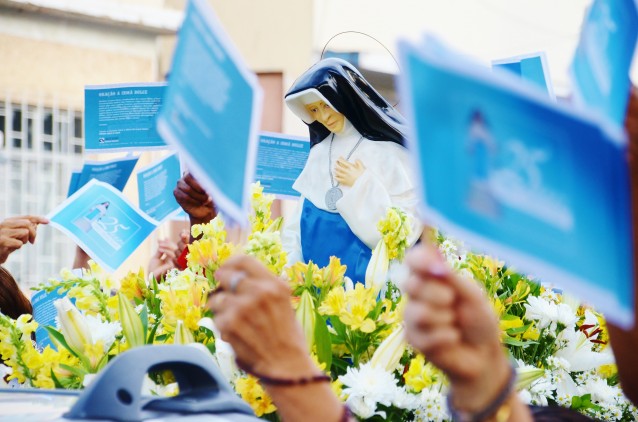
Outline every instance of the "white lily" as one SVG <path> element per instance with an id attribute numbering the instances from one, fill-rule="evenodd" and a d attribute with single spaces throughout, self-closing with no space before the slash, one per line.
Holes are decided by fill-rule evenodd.
<path id="1" fill-rule="evenodd" d="M 215 337 L 215 354 L 214 356 L 217 364 L 222 374 L 229 382 L 234 383 L 235 379 L 239 376 L 240 372 L 236 364 L 235 355 L 234 351 L 231 345 L 223 340 L 219 331 L 211 318 L 206 317 L 201 319 L 198 323 L 199 326 L 204 327 L 212 331 Z"/>
<path id="2" fill-rule="evenodd" d="M 174 336 L 174 344 L 180 345 L 184 345 L 196 342 L 195 341 L 193 336 L 189 329 L 185 326 L 182 320 L 178 320 L 176 326 Z"/>
<path id="3" fill-rule="evenodd" d="M 66 342 L 72 350 L 79 354 L 83 354 L 85 349 L 85 344 L 93 344 L 91 333 L 85 317 L 79 311 L 70 301 L 67 297 L 64 297 L 53 302 L 57 312 L 58 322 L 60 330 L 63 335 Z"/>
<path id="4" fill-rule="evenodd" d="M 539 379 L 543 377 L 545 373 L 545 369 L 538 368 L 528 365 L 524 365 L 516 368 L 516 375 L 517 373 L 516 382 L 514 388 L 517 392 L 525 389 L 529 389 L 534 382 Z"/>
<path id="5" fill-rule="evenodd" d="M 301 296 L 298 307 L 296 311 L 296 317 L 302 326 L 302 327 L 309 348 L 311 351 L 314 343 L 315 317 L 316 313 L 312 297 L 308 291 L 304 290 Z"/>
<path id="6" fill-rule="evenodd" d="M 613 363 L 614 361 L 613 355 L 606 349 L 601 352 L 592 351 L 593 344 L 581 330 L 576 331 L 565 328 L 559 335 L 557 339 L 563 345 L 555 354 L 556 357 L 564 359 L 570 364 L 569 370 L 573 372 L 588 371 L 599 367 L 600 366 Z"/>
<path id="7" fill-rule="evenodd" d="M 396 369 L 405 350 L 406 344 L 404 329 L 403 324 L 399 324 L 397 328 L 380 344 L 374 353 L 370 361 L 371 366 L 375 368 L 381 368 L 391 373 Z"/>
<path id="8" fill-rule="evenodd" d="M 365 287 L 369 289 L 374 287 L 375 295 L 384 287 L 387 280 L 387 277 L 389 265 L 389 259 L 387 247 L 382 238 L 377 244 L 372 253 L 372 255 L 367 267 L 365 277 Z"/>

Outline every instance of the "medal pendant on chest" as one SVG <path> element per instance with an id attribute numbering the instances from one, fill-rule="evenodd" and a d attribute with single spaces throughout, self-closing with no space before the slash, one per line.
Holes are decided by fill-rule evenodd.
<path id="1" fill-rule="evenodd" d="M 329 150 L 329 167 L 330 181 L 332 186 L 327 192 L 325 196 L 325 203 L 328 210 L 333 211 L 337 210 L 336 203 L 339 199 L 343 197 L 343 193 L 339 186 L 340 182 L 335 184 L 333 180 L 332 169 L 332 158 L 331 160 L 332 143 L 333 143 L 335 134 L 333 133 L 330 141 Z M 354 147 L 347 156 L 345 159 L 347 162 L 351 156 L 360 144 L 363 139 L 362 135 Z"/>
<path id="2" fill-rule="evenodd" d="M 340 188 L 335 186 L 335 187 L 330 188 L 327 192 L 325 198 L 325 202 L 328 209 L 333 211 L 337 209 L 336 204 L 337 200 L 339 200 L 343 195 L 343 194 Z"/>

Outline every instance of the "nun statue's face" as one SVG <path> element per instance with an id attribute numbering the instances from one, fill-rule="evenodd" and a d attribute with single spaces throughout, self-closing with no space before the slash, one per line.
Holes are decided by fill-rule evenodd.
<path id="1" fill-rule="evenodd" d="M 338 133 L 343 130 L 345 121 L 345 116 L 332 108 L 322 100 L 307 104 L 304 106 L 312 118 L 324 125 L 327 129 L 334 133 Z"/>

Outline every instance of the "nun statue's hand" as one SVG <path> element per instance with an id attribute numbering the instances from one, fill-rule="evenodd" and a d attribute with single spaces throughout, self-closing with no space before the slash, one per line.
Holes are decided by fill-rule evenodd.
<path id="1" fill-rule="evenodd" d="M 357 160 L 353 163 L 348 162 L 342 156 L 336 161 L 335 176 L 335 180 L 342 185 L 350 187 L 353 186 L 357 179 L 363 174 L 366 169 L 363 163 L 359 160 Z"/>

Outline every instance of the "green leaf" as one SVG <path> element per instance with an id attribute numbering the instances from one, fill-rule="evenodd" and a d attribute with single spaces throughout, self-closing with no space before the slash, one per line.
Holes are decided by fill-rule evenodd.
<path id="1" fill-rule="evenodd" d="M 161 321 L 161 318 L 159 318 L 155 323 L 152 328 L 147 338 L 147 340 L 146 344 L 153 344 L 154 340 L 155 340 L 155 336 Z"/>
<path id="2" fill-rule="evenodd" d="M 216 351 L 216 343 L 214 342 L 208 342 L 210 343 L 206 344 L 207 349 L 209 350 L 212 355 L 215 355 Z"/>
<path id="3" fill-rule="evenodd" d="M 148 313 L 147 306 L 143 304 L 142 310 L 140 314 L 140 318 L 142 323 L 143 331 L 143 336 L 146 340 L 147 336 L 148 330 Z"/>
<path id="4" fill-rule="evenodd" d="M 331 335 L 329 331 L 325 319 L 315 310 L 315 325 L 314 336 L 318 360 L 326 365 L 326 371 L 330 370 L 332 362 L 332 348 Z"/>
<path id="5" fill-rule="evenodd" d="M 509 337 L 505 337 L 507 338 L 503 339 L 503 343 L 513 346 L 519 346 L 526 347 L 533 344 L 538 344 L 538 342 L 530 340 L 523 341 L 521 340 L 517 340 L 513 338 Z"/>
<path id="6" fill-rule="evenodd" d="M 64 387 L 57 378 L 52 368 L 51 367 L 50 374 L 50 375 L 53 381 L 54 385 L 56 389 L 63 389 Z"/>
<path id="7" fill-rule="evenodd" d="M 345 338 L 346 334 L 346 328 L 344 323 L 340 320 L 338 316 L 335 315 L 330 317 L 330 322 L 337 334 L 340 338 Z"/>
<path id="8" fill-rule="evenodd" d="M 64 369 L 79 377 L 84 377 L 87 373 L 88 372 L 78 367 L 74 367 L 64 364 L 60 363 L 62 364 L 59 364 L 60 368 Z"/>
<path id="9" fill-rule="evenodd" d="M 79 355 L 69 346 L 64 337 L 63 334 L 58 331 L 54 328 L 50 326 L 45 326 L 44 328 L 46 329 L 50 337 L 51 337 L 60 344 L 66 349 L 74 356 L 79 358 Z"/>
<path id="10" fill-rule="evenodd" d="M 532 323 L 519 327 L 510 328 L 506 330 L 507 334 L 511 335 L 515 335 L 524 333 L 528 330 L 527 329 L 533 324 Z"/>

